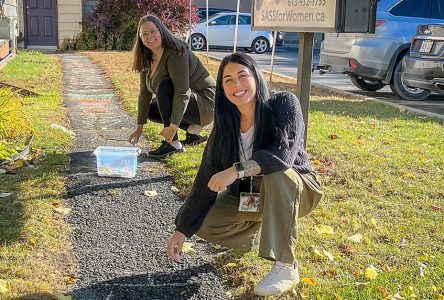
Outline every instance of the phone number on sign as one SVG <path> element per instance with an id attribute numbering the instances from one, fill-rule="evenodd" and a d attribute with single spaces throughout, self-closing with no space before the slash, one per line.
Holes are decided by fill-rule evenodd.
<path id="1" fill-rule="evenodd" d="M 288 5 L 291 6 L 325 6 L 326 4 L 326 0 L 288 0 Z"/>

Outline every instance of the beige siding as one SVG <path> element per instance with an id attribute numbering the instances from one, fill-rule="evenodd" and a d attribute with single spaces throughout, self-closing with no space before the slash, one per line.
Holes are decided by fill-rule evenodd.
<path id="1" fill-rule="evenodd" d="M 58 24 L 59 42 L 59 46 L 61 46 L 64 39 L 69 38 L 74 38 L 77 34 L 81 32 L 82 28 L 80 23 L 82 19 L 82 0 L 58 0 Z"/>
<path id="2" fill-rule="evenodd" d="M 23 0 L 19 0 L 18 2 L 19 18 L 19 31 L 23 33 L 24 35 L 24 13 L 23 8 L 24 10 L 23 4 Z"/>

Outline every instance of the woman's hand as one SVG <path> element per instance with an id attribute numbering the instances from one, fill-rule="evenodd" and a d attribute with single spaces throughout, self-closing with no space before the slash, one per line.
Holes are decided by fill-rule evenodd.
<path id="1" fill-rule="evenodd" d="M 131 133 L 128 140 L 131 144 L 135 145 L 139 140 L 142 133 L 143 125 L 138 124 L 135 128 Z"/>
<path id="2" fill-rule="evenodd" d="M 238 177 L 238 173 L 236 169 L 233 167 L 231 167 L 223 171 L 217 173 L 213 175 L 208 183 L 208 185 L 209 189 L 215 192 L 219 192 L 224 190 L 235 181 Z"/>
<path id="3" fill-rule="evenodd" d="M 185 235 L 179 231 L 175 231 L 172 235 L 167 242 L 167 255 L 173 259 L 174 261 L 179 262 L 182 256 L 182 248 L 185 241 Z"/>
<path id="4" fill-rule="evenodd" d="M 178 125 L 172 124 L 172 122 L 169 126 L 164 128 L 160 133 L 160 135 L 164 137 L 166 141 L 171 142 L 173 138 L 177 132 L 178 128 Z"/>

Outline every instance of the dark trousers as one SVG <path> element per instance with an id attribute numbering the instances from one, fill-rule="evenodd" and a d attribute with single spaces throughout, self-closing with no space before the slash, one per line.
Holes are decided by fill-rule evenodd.
<path id="1" fill-rule="evenodd" d="M 149 112 L 148 119 L 154 122 L 162 124 L 167 128 L 170 124 L 170 117 L 172 113 L 173 106 L 174 88 L 173 82 L 170 80 L 165 80 L 160 83 L 156 97 L 157 98 L 152 99 Z M 191 95 L 185 112 L 179 128 L 186 130 L 189 125 L 200 125 L 200 118 L 199 111 L 195 95 L 193 91 L 191 91 Z M 178 140 L 177 132 L 172 141 Z"/>

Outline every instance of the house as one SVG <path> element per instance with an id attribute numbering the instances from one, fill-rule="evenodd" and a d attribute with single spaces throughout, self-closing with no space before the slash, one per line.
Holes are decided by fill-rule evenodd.
<path id="1" fill-rule="evenodd" d="M 16 53 L 16 39 L 18 16 L 18 0 L 0 0 L 0 67 L 4 66 L 9 59 Z"/>
<path id="2" fill-rule="evenodd" d="M 60 48 L 66 39 L 73 39 L 82 29 L 81 23 L 84 16 L 92 11 L 97 1 L 85 0 L 14 0 L 18 2 L 19 27 L 20 35 L 24 38 L 18 46 L 30 49 L 55 50 Z"/>

